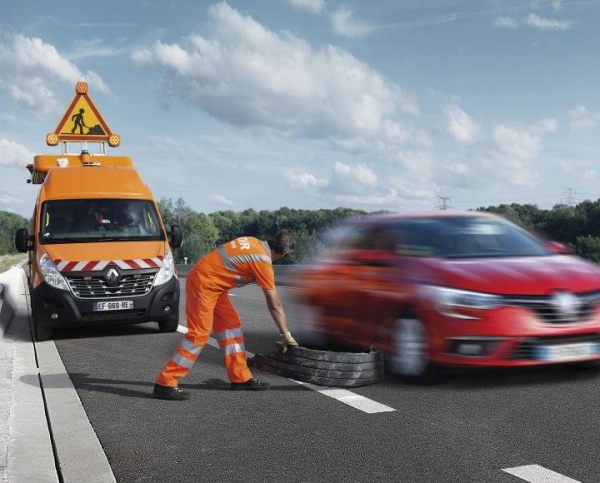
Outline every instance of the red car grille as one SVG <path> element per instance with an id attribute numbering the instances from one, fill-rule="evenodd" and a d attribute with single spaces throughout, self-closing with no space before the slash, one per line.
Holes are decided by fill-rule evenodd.
<path id="1" fill-rule="evenodd" d="M 580 322 L 587 319 L 600 301 L 600 293 L 595 292 L 584 294 L 569 294 L 575 303 L 567 310 L 558 304 L 556 296 L 509 296 L 504 298 L 503 302 L 507 305 L 526 308 L 536 313 L 545 322 L 551 324 L 570 324 Z"/>
<path id="2" fill-rule="evenodd" d="M 577 343 L 595 343 L 600 344 L 600 333 L 588 334 L 562 337 L 560 336 L 554 336 L 529 338 L 523 343 L 517 346 L 507 359 L 512 360 L 531 360 L 535 359 L 534 355 L 535 347 L 544 346 L 561 345 Z"/>

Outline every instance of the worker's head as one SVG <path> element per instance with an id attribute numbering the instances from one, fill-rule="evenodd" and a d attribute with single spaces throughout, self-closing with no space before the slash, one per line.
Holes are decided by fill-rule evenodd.
<path id="1" fill-rule="evenodd" d="M 276 259 L 282 258 L 291 252 L 295 247 L 296 243 L 295 239 L 291 233 L 287 229 L 282 229 L 275 234 L 269 241 L 268 239 L 268 244 Z"/>

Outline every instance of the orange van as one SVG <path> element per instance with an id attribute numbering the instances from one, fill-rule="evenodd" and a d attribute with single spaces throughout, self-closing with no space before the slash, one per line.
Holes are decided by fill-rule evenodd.
<path id="1" fill-rule="evenodd" d="M 89 154 L 85 149 L 80 154 L 44 155 L 35 156 L 33 164 L 27 165 L 32 177 L 27 181 L 40 186 L 29 230 L 21 227 L 14 238 L 19 252 L 29 252 L 29 285 L 35 338 L 39 341 L 52 338 L 53 328 L 84 327 L 102 324 L 135 324 L 155 321 L 161 332 L 176 331 L 178 326 L 180 286 L 171 249 L 182 245 L 181 226 L 173 225 L 166 231 L 151 191 L 134 168 L 130 157 Z"/>

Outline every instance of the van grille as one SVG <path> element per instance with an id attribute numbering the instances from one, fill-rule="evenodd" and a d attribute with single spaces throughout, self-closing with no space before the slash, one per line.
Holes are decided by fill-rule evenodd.
<path id="1" fill-rule="evenodd" d="M 148 294 L 151 291 L 156 274 L 156 270 L 151 272 L 122 274 L 118 284 L 112 286 L 108 284 L 104 276 L 79 274 L 77 275 L 70 274 L 65 276 L 70 287 L 75 296 L 82 299 L 94 299 L 124 297 L 141 296 Z"/>

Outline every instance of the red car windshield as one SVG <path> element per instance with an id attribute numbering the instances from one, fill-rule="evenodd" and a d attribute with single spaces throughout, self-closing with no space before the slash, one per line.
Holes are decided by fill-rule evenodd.
<path id="1" fill-rule="evenodd" d="M 454 217 L 442 216 L 398 221 L 394 226 L 394 230 L 397 234 L 400 245 L 396 249 L 444 258 L 464 258 L 530 256 L 542 256 L 551 254 L 544 242 L 518 226 L 505 220 L 482 217 Z"/>
<path id="2" fill-rule="evenodd" d="M 504 219 L 479 216 L 446 216 L 426 216 L 418 218 L 379 219 L 375 218 L 342 224 L 328 234 L 324 241 L 324 247 L 319 258 L 337 259 L 352 256 L 354 250 L 381 250 L 411 256 L 450 258 L 517 257 L 532 256 L 544 256 L 553 254 L 544 241 L 517 225 Z"/>

